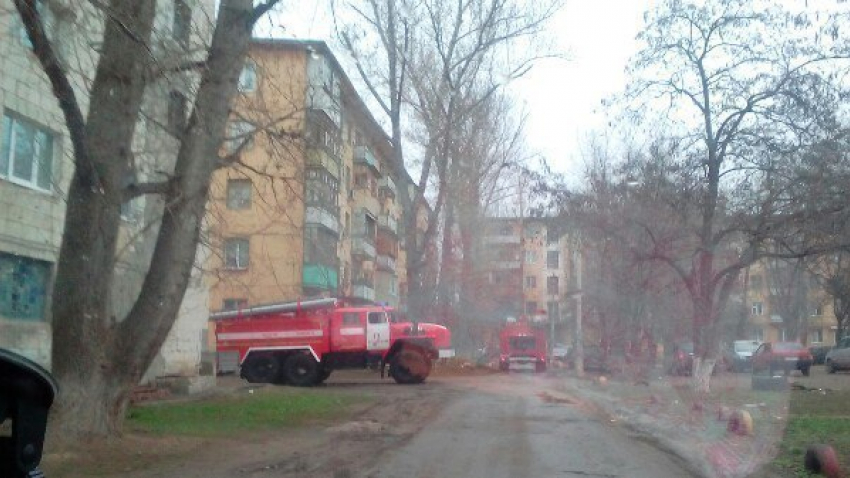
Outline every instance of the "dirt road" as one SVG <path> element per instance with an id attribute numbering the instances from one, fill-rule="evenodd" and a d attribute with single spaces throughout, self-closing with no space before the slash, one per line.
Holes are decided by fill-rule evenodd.
<path id="1" fill-rule="evenodd" d="M 675 459 L 637 438 L 586 403 L 554 391 L 561 378 L 526 375 L 496 375 L 472 377 L 433 377 L 421 386 L 400 386 L 360 372 L 336 374 L 321 391 L 328 394 L 354 392 L 375 397 L 374 404 L 341 421 L 223 439 L 198 439 L 182 437 L 128 436 L 120 464 L 106 472 L 64 470 L 47 476 L 120 476 L 124 478 L 151 478 L 158 477 L 207 478 L 326 477 L 330 478 L 545 477 L 626 477 L 681 478 L 691 476 Z M 103 461 L 119 459 L 115 454 L 91 457 Z M 145 458 L 144 464 L 132 462 L 136 453 Z M 152 460 L 147 454 L 153 450 L 162 458 Z"/>
<path id="2" fill-rule="evenodd" d="M 385 478 L 480 477 L 580 477 L 682 478 L 692 476 L 674 459 L 639 439 L 629 435 L 619 425 L 596 413 L 589 404 L 583 404 L 572 397 L 550 391 L 555 379 L 534 375 L 501 375 L 460 381 L 452 384 L 464 388 L 464 393 L 406 444 L 386 454 L 364 476 Z"/>

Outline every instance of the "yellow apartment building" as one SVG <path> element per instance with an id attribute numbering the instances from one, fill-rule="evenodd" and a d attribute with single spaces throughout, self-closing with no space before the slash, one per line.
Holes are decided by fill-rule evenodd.
<path id="1" fill-rule="evenodd" d="M 225 147 L 232 155 L 233 165 L 218 172 L 213 181 L 208 217 L 208 240 L 213 253 L 207 272 L 211 276 L 210 309 L 237 308 L 264 303 L 320 296 L 348 296 L 401 306 L 405 304 L 404 250 L 401 239 L 401 209 L 396 197 L 398 191 L 386 163 L 392 152 L 388 137 L 366 107 L 324 41 L 280 40 L 254 40 L 240 80 L 241 95 L 234 106 L 234 114 Z"/>

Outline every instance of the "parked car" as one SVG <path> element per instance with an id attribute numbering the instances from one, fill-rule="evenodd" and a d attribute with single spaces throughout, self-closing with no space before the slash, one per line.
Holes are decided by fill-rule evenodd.
<path id="1" fill-rule="evenodd" d="M 808 348 L 813 357 L 813 365 L 821 365 L 825 364 L 826 357 L 828 353 L 833 347 L 825 345 L 815 345 Z"/>
<path id="2" fill-rule="evenodd" d="M 751 366 L 752 355 L 759 346 L 761 342 L 754 340 L 736 340 L 730 345 L 724 348 L 723 355 L 726 369 L 735 372 L 740 372 L 749 370 Z"/>
<path id="3" fill-rule="evenodd" d="M 837 345 L 828 352 L 825 358 L 825 362 L 828 373 L 834 373 L 839 370 L 846 370 L 850 369 L 850 337 L 845 337 L 839 341 Z"/>
<path id="4" fill-rule="evenodd" d="M 569 345 L 557 343 L 553 345 L 552 352 L 552 361 L 556 361 L 564 363 L 567 363 L 571 348 Z"/>
<path id="5" fill-rule="evenodd" d="M 614 368 L 611 365 L 608 356 L 600 346 L 594 345 L 583 347 L 583 363 L 585 372 L 608 373 L 612 373 Z M 575 347 L 572 347 L 568 352 L 566 360 L 569 368 L 575 367 Z"/>
<path id="6" fill-rule="evenodd" d="M 808 349 L 799 342 L 781 342 L 771 343 L 767 342 L 760 345 L 753 355 L 752 360 L 752 369 L 754 374 L 768 371 L 772 376 L 778 370 L 784 371 L 785 375 L 789 375 L 792 370 L 800 370 L 804 376 L 808 376 L 813 361 L 812 356 Z"/>

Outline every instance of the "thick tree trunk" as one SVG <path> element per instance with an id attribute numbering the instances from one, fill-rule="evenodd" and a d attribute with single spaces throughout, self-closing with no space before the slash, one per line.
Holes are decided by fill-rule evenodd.
<path id="1" fill-rule="evenodd" d="M 163 199 L 166 204 L 151 263 L 138 297 L 128 315 L 121 321 L 109 314 L 109 298 L 113 275 L 115 244 L 120 225 L 119 215 L 122 196 L 120 171 L 125 171 L 144 86 L 135 84 L 145 77 L 139 65 L 148 54 L 141 43 L 148 44 L 155 2 L 113 1 L 111 7 L 121 24 L 108 20 L 103 50 L 92 92 L 92 104 L 87 127 L 93 168 L 85 167 L 89 158 L 75 158 L 78 165 L 69 191 L 67 217 L 54 294 L 54 329 L 53 370 L 62 389 L 50 433 L 60 442 L 120 432 L 132 387 L 136 385 L 161 346 L 173 324 L 190 277 L 211 176 L 218 164 L 218 153 L 256 16 L 274 2 L 253 9 L 252 0 L 223 0 L 214 34 L 189 123 L 181 135 L 174 174 Z M 130 26 L 133 36 L 125 31 Z"/>
<path id="2" fill-rule="evenodd" d="M 120 401 L 127 386 L 114 387 L 126 381 L 126 372 L 113 366 L 117 319 L 112 315 L 110 297 L 114 274 L 116 245 L 120 226 L 120 208 L 122 201 L 122 180 L 131 163 L 131 144 L 145 88 L 146 52 L 140 42 L 149 43 L 154 15 L 154 3 L 115 0 L 110 3 L 111 14 L 117 21 L 106 21 L 102 53 L 90 94 L 90 109 L 83 134 L 86 150 L 83 157 L 75 150 L 75 170 L 68 193 L 65 226 L 53 294 L 52 324 L 53 328 L 52 369 L 62 391 L 54 408 L 55 425 L 50 430 L 60 436 L 72 439 L 80 435 L 107 435 L 119 429 L 125 405 Z M 122 28 L 129 28 L 138 35 L 138 40 L 129 37 Z"/>
<path id="3" fill-rule="evenodd" d="M 704 358 L 697 356 L 694 357 L 692 374 L 693 380 L 693 390 L 699 395 L 707 395 L 710 391 L 710 384 L 711 378 L 716 362 L 716 358 Z"/>

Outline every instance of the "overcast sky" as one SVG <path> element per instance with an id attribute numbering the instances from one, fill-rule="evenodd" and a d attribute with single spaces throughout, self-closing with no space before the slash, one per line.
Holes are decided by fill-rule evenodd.
<path id="1" fill-rule="evenodd" d="M 642 24 L 643 13 L 652 0 L 567 0 L 566 5 L 551 22 L 549 27 L 557 49 L 569 55 L 569 60 L 549 60 L 537 64 L 527 76 L 519 80 L 510 87 L 518 99 L 523 102 L 529 114 L 527 134 L 529 147 L 545 156 L 555 169 L 575 178 L 582 172 L 581 152 L 583 139 L 589 132 L 605 126 L 606 121 L 599 108 L 603 99 L 623 89 L 625 85 L 624 69 L 628 59 L 637 49 L 635 38 Z M 273 20 L 275 27 L 284 27 L 287 36 L 305 39 L 322 39 L 332 43 L 333 25 L 327 2 L 288 2 L 285 12 Z M 348 72 L 350 77 L 355 78 L 354 72 Z"/>

